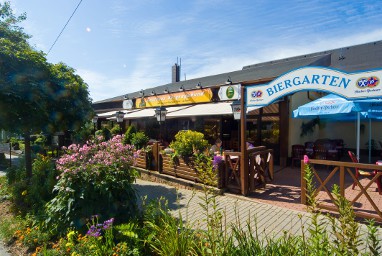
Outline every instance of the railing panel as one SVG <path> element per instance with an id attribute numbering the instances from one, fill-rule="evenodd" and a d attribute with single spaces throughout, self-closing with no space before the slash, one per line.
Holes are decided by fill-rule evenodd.
<path id="1" fill-rule="evenodd" d="M 352 206 L 356 216 L 364 218 L 375 219 L 382 222 L 382 196 L 377 189 L 376 182 L 378 179 L 382 180 L 382 166 L 370 164 L 366 164 L 347 162 L 330 161 L 311 159 L 310 158 L 309 163 L 312 169 L 314 176 L 314 180 L 316 192 L 313 196 L 315 199 L 319 208 L 325 209 L 338 212 L 338 210 L 334 203 L 334 197 L 331 191 L 333 185 L 337 184 L 339 187 L 340 194 L 348 200 Z M 305 165 L 303 161 L 301 161 L 301 204 L 307 204 L 305 173 Z M 374 177 L 370 178 L 364 177 L 357 179 L 355 175 L 355 168 L 361 169 L 365 171 L 371 171 L 375 173 Z M 357 184 L 353 191 L 352 187 L 353 183 Z"/>
<path id="2" fill-rule="evenodd" d="M 273 162 L 273 149 L 265 149 L 265 147 L 259 151 L 254 151 L 249 154 L 249 188 L 250 192 L 254 191 L 258 186 L 264 186 L 267 184 L 268 180 L 272 181 L 274 177 Z"/>

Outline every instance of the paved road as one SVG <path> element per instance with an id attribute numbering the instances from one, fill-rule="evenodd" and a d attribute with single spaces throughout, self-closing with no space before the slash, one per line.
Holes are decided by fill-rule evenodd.
<path id="1" fill-rule="evenodd" d="M 12 255 L 8 253 L 4 246 L 3 242 L 0 242 L 0 256 L 10 256 Z"/>
<path id="2" fill-rule="evenodd" d="M 288 209 L 273 205 L 257 202 L 253 199 L 249 199 L 241 196 L 226 195 L 217 197 L 217 202 L 225 217 L 223 217 L 227 226 L 240 223 L 241 227 L 245 228 L 248 220 L 249 220 L 253 229 L 257 226 L 258 234 L 261 240 L 267 236 L 278 237 L 282 236 L 284 232 L 295 235 L 301 235 L 302 225 L 306 231 L 310 223 L 309 213 Z M 168 204 L 171 211 L 174 216 L 181 214 L 182 218 L 197 227 L 203 228 L 206 226 L 204 221 L 205 217 L 205 213 L 199 204 L 203 202 L 203 193 L 199 191 L 195 191 L 184 189 L 179 189 L 166 185 L 138 179 L 135 185 L 138 193 L 141 197 L 146 195 L 148 200 L 154 200 L 164 196 L 168 200 Z M 360 229 L 363 234 L 367 230 L 366 226 L 361 224 Z M 382 227 L 379 230 L 379 236 L 382 240 Z"/>

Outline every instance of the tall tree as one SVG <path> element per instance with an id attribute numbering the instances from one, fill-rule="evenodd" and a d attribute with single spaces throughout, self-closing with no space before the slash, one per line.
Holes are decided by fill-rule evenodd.
<path id="1" fill-rule="evenodd" d="M 9 2 L 0 3 L 0 116 L 0 128 L 23 134 L 25 141 L 25 153 L 27 174 L 30 178 L 32 174 L 31 161 L 30 134 L 40 132 L 51 132 L 78 129 L 83 121 L 89 119 L 92 111 L 87 85 L 79 76 L 75 74 L 75 70 L 62 63 L 54 65 L 48 63 L 43 52 L 35 50 L 27 41 L 29 37 L 17 24 L 25 18 L 25 14 L 17 17 L 12 12 Z"/>

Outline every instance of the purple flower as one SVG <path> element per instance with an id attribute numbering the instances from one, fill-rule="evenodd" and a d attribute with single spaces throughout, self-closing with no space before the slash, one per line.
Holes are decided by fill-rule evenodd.
<path id="1" fill-rule="evenodd" d="M 103 228 L 104 230 L 109 229 L 112 225 L 114 221 L 114 218 L 110 218 L 112 219 L 106 220 L 103 224 Z"/>
<path id="2" fill-rule="evenodd" d="M 309 157 L 306 155 L 304 155 L 304 160 L 303 158 L 304 164 L 308 164 L 309 162 Z"/>
<path id="3" fill-rule="evenodd" d="M 222 156 L 218 155 L 216 155 L 215 157 L 214 155 L 213 162 L 213 168 L 216 169 L 218 168 L 219 163 L 223 160 Z"/>
<path id="4" fill-rule="evenodd" d="M 87 232 L 86 235 L 94 237 L 98 237 L 101 236 L 101 229 L 99 228 L 97 228 L 93 225 L 92 225 Z"/>

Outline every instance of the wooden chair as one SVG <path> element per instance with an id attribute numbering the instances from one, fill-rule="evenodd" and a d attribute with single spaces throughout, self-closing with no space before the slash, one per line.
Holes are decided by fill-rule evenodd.
<path id="1" fill-rule="evenodd" d="M 326 146 L 323 144 L 315 144 L 314 149 L 314 155 L 315 159 L 326 160 L 327 158 L 328 151 Z"/>
<path id="2" fill-rule="evenodd" d="M 314 142 L 305 142 L 305 154 L 310 158 L 314 158 Z"/>
<path id="3" fill-rule="evenodd" d="M 355 168 L 356 172 L 355 176 L 358 181 L 359 179 L 359 177 L 362 176 L 368 177 L 371 179 L 376 175 L 376 171 L 366 171 Z M 359 163 L 358 159 L 352 151 L 348 151 L 348 153 L 353 163 Z M 382 194 L 382 187 L 381 183 L 379 179 L 378 178 L 375 182 L 377 183 L 378 189 L 379 194 Z M 355 182 L 353 182 L 352 189 L 354 189 L 354 187 L 358 184 Z"/>
<path id="4" fill-rule="evenodd" d="M 337 144 L 336 141 L 332 140 L 330 140 L 324 144 L 327 151 L 327 160 L 331 160 L 338 161 L 340 157 L 339 152 L 337 148 Z"/>
<path id="5" fill-rule="evenodd" d="M 294 163 L 297 161 L 299 164 L 301 160 L 303 160 L 305 152 L 305 146 L 303 145 L 295 144 L 297 145 L 292 145 L 292 152 L 291 167 L 294 167 Z"/>

